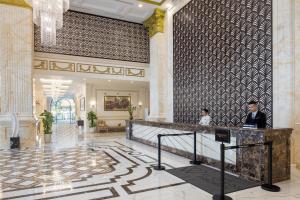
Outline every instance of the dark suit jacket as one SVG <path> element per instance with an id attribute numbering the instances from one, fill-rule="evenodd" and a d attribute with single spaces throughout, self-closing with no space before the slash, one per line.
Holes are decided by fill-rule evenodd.
<path id="1" fill-rule="evenodd" d="M 246 119 L 245 125 L 246 124 L 253 125 L 257 125 L 257 128 L 266 128 L 266 117 L 265 113 L 261 112 L 262 111 L 257 111 L 257 115 L 256 113 L 255 119 L 252 119 L 252 113 L 249 113 Z"/>

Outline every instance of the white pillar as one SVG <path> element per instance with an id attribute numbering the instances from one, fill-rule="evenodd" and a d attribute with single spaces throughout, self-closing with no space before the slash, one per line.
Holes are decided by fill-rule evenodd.
<path id="1" fill-rule="evenodd" d="M 150 113 L 149 120 L 158 121 L 165 121 L 166 117 L 166 112 L 167 112 L 165 108 L 167 92 L 166 83 L 167 85 L 167 51 L 166 47 L 167 43 L 164 33 L 157 33 L 150 38 L 150 65 L 149 69 L 150 73 Z"/>
<path id="2" fill-rule="evenodd" d="M 294 147 L 295 153 L 294 158 L 298 168 L 300 169 L 300 105 L 300 54 L 300 4 L 300 0 L 295 0 L 295 4 L 294 8 L 295 18 L 294 25 L 295 23 L 295 43 L 294 47 L 295 51 L 295 73 L 294 71 L 295 79 L 295 99 L 294 106 L 295 110 L 294 115 L 294 122 L 293 143 L 292 143 Z"/>
<path id="3" fill-rule="evenodd" d="M 1 77 L 0 82 L 1 87 L 0 90 L 0 95 L 1 99 L 0 106 L 2 115 L 5 113 L 17 113 L 20 121 L 20 128 L 21 146 L 26 143 L 30 143 L 35 141 L 33 128 L 34 124 L 33 117 L 32 86 L 32 70 L 33 48 L 33 35 L 32 10 L 28 7 L 20 7 L 12 5 L 0 4 L 0 62 Z M 3 126 L 7 126 L 0 122 L 3 131 Z"/>
<path id="4" fill-rule="evenodd" d="M 294 13 L 293 8 L 294 4 L 294 0 L 274 0 L 273 3 L 273 127 L 281 127 L 285 128 L 289 127 L 293 127 L 294 94 L 293 95 L 294 89 L 294 32 L 293 15 Z"/>

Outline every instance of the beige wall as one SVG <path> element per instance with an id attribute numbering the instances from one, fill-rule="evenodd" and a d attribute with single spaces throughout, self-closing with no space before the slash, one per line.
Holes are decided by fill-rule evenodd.
<path id="1" fill-rule="evenodd" d="M 137 109 L 134 113 L 134 119 L 144 119 L 144 109 L 149 107 L 149 90 L 148 86 L 138 86 L 134 84 L 130 84 L 130 82 L 122 84 L 123 83 L 110 83 L 106 81 L 108 83 L 103 83 L 103 81 L 100 83 L 88 83 L 86 91 L 86 101 L 87 113 L 91 110 L 95 111 L 99 119 L 105 120 L 108 125 L 115 126 L 119 124 L 125 125 L 125 120 L 129 119 L 129 115 L 127 111 L 104 111 L 104 96 L 131 96 L 131 101 L 132 105 L 137 107 Z M 91 107 L 91 101 L 96 101 L 96 107 Z M 140 108 L 138 105 L 141 101 L 142 105 Z"/>

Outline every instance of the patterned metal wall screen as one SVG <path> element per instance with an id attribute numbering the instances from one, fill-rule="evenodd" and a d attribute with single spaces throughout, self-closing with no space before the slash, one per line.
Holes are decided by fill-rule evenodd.
<path id="1" fill-rule="evenodd" d="M 86 14 L 72 11 L 69 11 L 64 14 L 64 25 L 62 29 L 57 32 L 57 45 L 52 47 L 41 46 L 40 33 L 39 27 L 35 26 L 35 51 L 68 55 L 91 57 L 136 62 L 145 63 L 149 63 L 149 38 L 146 30 L 142 24 L 132 23 L 124 21 Z"/>
<path id="2" fill-rule="evenodd" d="M 206 108 L 210 110 L 213 125 L 239 126 L 243 124 L 247 114 L 247 102 L 252 99 L 259 101 L 259 106 L 261 110 L 267 114 L 267 126 L 272 127 L 272 4 L 271 0 L 193 0 L 174 15 L 174 112 L 174 121 L 184 123 L 198 123 L 200 108 Z"/>

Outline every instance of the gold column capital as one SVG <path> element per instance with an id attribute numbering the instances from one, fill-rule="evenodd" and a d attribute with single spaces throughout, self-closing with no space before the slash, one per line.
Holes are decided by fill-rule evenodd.
<path id="1" fill-rule="evenodd" d="M 25 0 L 0 0 L 0 4 L 4 4 L 16 6 L 26 8 L 30 8 L 31 10 L 32 6 Z"/>
<path id="2" fill-rule="evenodd" d="M 159 32 L 163 33 L 164 31 L 164 23 L 165 11 L 158 8 L 156 8 L 153 14 L 143 23 L 144 25 L 147 29 L 150 37 L 154 36 L 155 34 Z"/>

